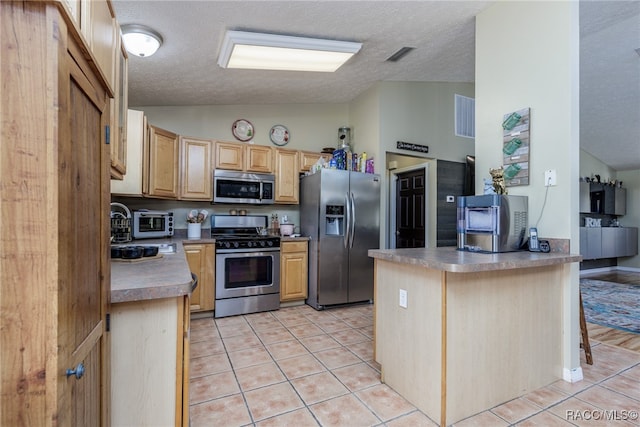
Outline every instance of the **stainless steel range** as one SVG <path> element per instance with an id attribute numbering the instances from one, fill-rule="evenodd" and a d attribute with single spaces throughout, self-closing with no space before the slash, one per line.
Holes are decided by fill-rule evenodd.
<path id="1" fill-rule="evenodd" d="M 268 216 L 248 215 L 244 216 L 226 215 L 213 215 L 211 219 L 211 237 L 216 239 L 215 318 L 279 309 L 280 301 L 280 237 L 260 235 L 260 229 L 266 229 Z"/>

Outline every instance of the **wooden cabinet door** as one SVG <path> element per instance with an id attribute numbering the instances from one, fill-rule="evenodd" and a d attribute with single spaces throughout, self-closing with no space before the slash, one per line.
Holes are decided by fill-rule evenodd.
<path id="1" fill-rule="evenodd" d="M 246 145 L 246 163 L 245 167 L 246 171 L 265 173 L 273 173 L 273 151 L 272 147 L 256 145 Z"/>
<path id="2" fill-rule="evenodd" d="M 58 382 L 62 386 L 58 420 L 59 425 L 80 425 L 87 426 L 105 424 L 109 386 L 108 360 L 109 350 L 106 333 L 106 322 L 110 267 L 107 252 L 110 237 L 109 222 L 109 151 L 105 135 L 110 113 L 106 94 L 86 60 L 74 44 L 69 49 L 74 57 L 67 56 L 66 65 L 67 81 L 59 93 L 65 98 L 61 105 L 69 105 L 69 110 L 60 112 L 61 123 L 68 123 L 68 130 L 61 124 L 58 155 L 59 167 L 57 230 L 59 238 L 56 263 L 58 274 L 58 351 L 61 355 L 56 373 L 62 376 L 70 368 L 78 373 Z M 85 373 L 78 378 L 80 365 Z"/>
<path id="3" fill-rule="evenodd" d="M 190 312 L 210 311 L 214 309 L 215 294 L 214 291 L 215 261 L 214 244 L 194 244 L 184 243 L 184 249 L 188 264 L 191 271 L 198 276 L 198 286 L 191 295 L 191 301 Z"/>
<path id="4" fill-rule="evenodd" d="M 111 177 L 117 179 L 122 180 L 127 171 L 127 139 L 128 105 L 128 56 L 121 37 L 118 37 L 115 65 L 115 95 L 111 102 L 111 128 L 110 142 L 111 152 Z"/>
<path id="5" fill-rule="evenodd" d="M 211 157 L 213 141 L 193 138 L 180 137 L 180 200 L 196 200 L 211 201 L 213 197 L 212 186 L 212 166 Z"/>
<path id="6" fill-rule="evenodd" d="M 333 155 L 329 154 L 319 153 L 314 152 L 304 151 L 300 151 L 300 155 L 299 172 L 305 172 L 310 171 L 312 166 L 322 157 L 328 163 Z"/>
<path id="7" fill-rule="evenodd" d="M 148 161 L 149 167 L 148 184 L 149 182 L 148 197 L 177 199 L 178 193 L 178 169 L 179 147 L 178 137 L 175 133 L 149 125 L 149 156 Z"/>
<path id="8" fill-rule="evenodd" d="M 0 426 L 46 425 L 77 426 L 109 425 L 109 336 L 106 332 L 110 271 L 107 249 L 109 245 L 109 150 L 105 136 L 110 114 L 106 89 L 93 64 L 86 60 L 86 47 L 80 46 L 55 3 L 35 2 L 2 2 L 0 6 L 0 39 L 2 46 L 2 73 L 0 166 L 11 178 L 3 174 L 0 221 L 3 225 L 0 264 L 0 325 L 1 395 Z M 67 376 L 67 369 L 75 370 L 82 363 L 83 374 Z"/>
<path id="9" fill-rule="evenodd" d="M 126 159 L 127 166 L 126 175 L 120 180 L 111 179 L 111 194 L 143 197 L 142 183 L 143 165 L 143 148 L 146 131 L 146 123 L 143 111 L 133 110 L 127 110 L 127 117 Z"/>
<path id="10" fill-rule="evenodd" d="M 275 191 L 275 202 L 283 204 L 299 204 L 299 189 L 298 156 L 298 151 L 282 149 L 276 149 L 275 162 L 275 176 L 276 180 Z"/>
<path id="11" fill-rule="evenodd" d="M 280 298 L 282 302 L 286 301 L 306 299 L 308 294 L 308 242 L 281 242 L 281 291 Z"/>
<path id="12" fill-rule="evenodd" d="M 215 168 L 218 169 L 235 170 L 242 171 L 244 167 L 244 145 L 228 142 L 216 141 L 215 146 L 216 146 L 215 153 Z"/>

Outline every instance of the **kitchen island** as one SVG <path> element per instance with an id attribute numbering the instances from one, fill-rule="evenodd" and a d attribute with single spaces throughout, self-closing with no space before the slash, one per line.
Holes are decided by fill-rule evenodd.
<path id="1" fill-rule="evenodd" d="M 181 239 L 146 240 L 143 245 L 174 244 L 175 251 L 154 257 L 131 260 L 111 260 L 111 267 L 111 422 L 112 426 L 155 425 L 187 426 L 189 421 L 188 413 L 190 300 L 193 285 L 191 273 L 185 255 Z"/>
<path id="2" fill-rule="evenodd" d="M 383 381 L 441 425 L 448 425 L 539 388 L 562 378 L 563 284 L 570 279 L 570 265 L 581 260 L 581 256 L 562 253 L 541 253 L 519 252 L 492 254 L 458 251 L 454 248 L 370 250 L 368 255 L 375 259 L 374 299 L 375 303 L 375 360 L 381 364 Z"/>

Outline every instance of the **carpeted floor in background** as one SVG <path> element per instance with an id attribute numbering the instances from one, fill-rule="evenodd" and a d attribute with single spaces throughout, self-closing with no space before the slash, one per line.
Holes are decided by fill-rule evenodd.
<path id="1" fill-rule="evenodd" d="M 589 279 L 580 279 L 580 284 L 586 321 L 591 323 L 635 333 L 640 334 L 640 286 Z"/>

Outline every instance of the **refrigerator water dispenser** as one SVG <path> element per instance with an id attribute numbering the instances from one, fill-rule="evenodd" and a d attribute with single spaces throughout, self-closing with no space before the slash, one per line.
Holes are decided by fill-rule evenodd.
<path id="1" fill-rule="evenodd" d="M 326 217 L 326 235 L 343 236 L 344 234 L 343 230 L 344 230 L 343 224 L 344 222 L 344 218 L 336 217 Z"/>
<path id="2" fill-rule="evenodd" d="M 325 235 L 338 236 L 344 236 L 344 206 L 338 205 L 327 205 L 325 212 L 326 217 L 325 230 Z"/>

